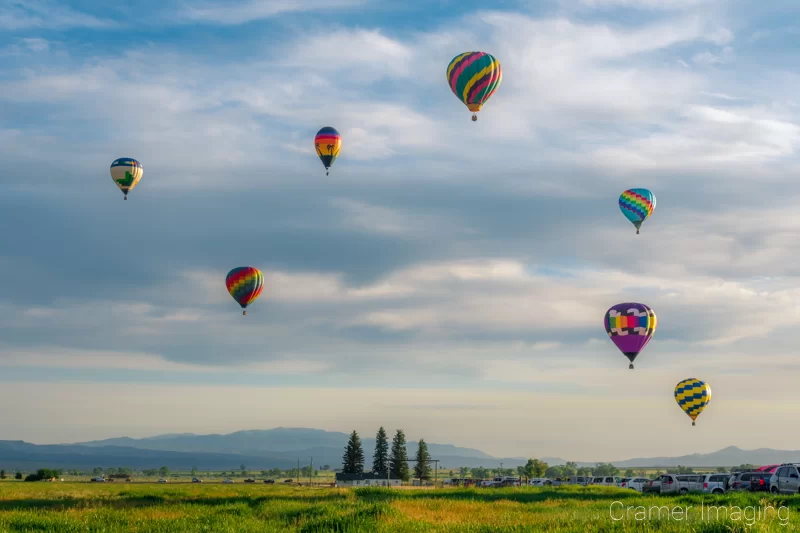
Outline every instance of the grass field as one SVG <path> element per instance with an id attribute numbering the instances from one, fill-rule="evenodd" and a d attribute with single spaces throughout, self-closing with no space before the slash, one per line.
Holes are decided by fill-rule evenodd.
<path id="1" fill-rule="evenodd" d="M 488 531 L 632 531 L 689 532 L 800 531 L 800 496 L 775 497 L 744 493 L 719 496 L 693 495 L 678 497 L 643 495 L 617 488 L 570 487 L 555 489 L 443 489 L 437 490 L 341 489 L 255 485 L 107 485 L 80 483 L 1 483 L 0 488 L 0 531 L 81 532 L 174 532 L 178 531 L 251 532 L 290 531 L 313 532 L 344 531 L 367 532 Z M 635 509 L 624 519 L 626 506 L 661 507 L 663 514 L 638 521 Z M 721 506 L 731 513 L 737 505 L 745 513 L 725 518 L 725 512 L 707 517 L 704 511 L 710 505 Z M 692 506 L 686 515 L 668 514 L 662 509 Z M 614 516 L 623 520 L 613 521 L 610 507 L 615 501 Z M 765 505 L 772 505 L 776 510 L 763 513 Z M 762 510 L 762 517 L 756 517 L 756 510 Z"/>

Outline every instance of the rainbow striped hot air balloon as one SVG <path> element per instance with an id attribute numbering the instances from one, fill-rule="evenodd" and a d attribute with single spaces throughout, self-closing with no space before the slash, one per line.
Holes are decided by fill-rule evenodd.
<path id="1" fill-rule="evenodd" d="M 446 75 L 448 83 L 452 91 L 473 113 L 472 120 L 477 121 L 477 113 L 488 99 L 492 96 L 499 86 L 502 80 L 502 69 L 498 60 L 490 54 L 475 51 L 463 53 L 455 57 L 447 67 Z"/>
<path id="2" fill-rule="evenodd" d="M 710 401 L 711 397 L 711 390 L 709 385 L 699 379 L 693 378 L 689 378 L 680 382 L 676 385 L 674 393 L 675 399 L 679 406 L 692 420 L 692 426 L 696 426 L 695 421 L 697 417 L 705 408 Z"/>
<path id="3" fill-rule="evenodd" d="M 314 142 L 316 151 L 326 170 L 326 175 L 329 175 L 329 169 L 339 155 L 342 143 L 342 138 L 338 131 L 332 127 L 324 127 L 316 134 Z"/>
<path id="4" fill-rule="evenodd" d="M 264 283 L 263 274 L 256 268 L 247 266 L 232 269 L 226 276 L 226 286 L 229 292 L 234 299 L 244 310 L 242 315 L 246 315 L 246 307 L 255 301 L 262 292 Z"/>
<path id="5" fill-rule="evenodd" d="M 657 324 L 657 319 L 653 310 L 646 305 L 638 303 L 621 303 L 610 308 L 605 315 L 604 324 L 607 333 L 617 347 L 630 361 L 629 369 L 634 369 L 633 361 L 649 342 L 654 334 Z"/>
<path id="6" fill-rule="evenodd" d="M 650 190 L 642 188 L 624 190 L 619 199 L 619 206 L 621 211 L 636 228 L 636 233 L 639 234 L 639 230 L 643 222 L 654 212 L 656 205 L 656 197 Z"/>
<path id="7" fill-rule="evenodd" d="M 124 194 L 124 200 L 127 200 L 127 194 L 137 185 L 143 174 L 143 170 L 142 166 L 137 160 L 130 158 L 119 158 L 112 163 L 110 169 L 111 176 L 114 182 Z"/>

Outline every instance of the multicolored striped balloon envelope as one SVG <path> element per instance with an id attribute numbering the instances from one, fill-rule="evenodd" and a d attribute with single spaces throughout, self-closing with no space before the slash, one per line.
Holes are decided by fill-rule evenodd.
<path id="1" fill-rule="evenodd" d="M 130 158 L 119 158 L 112 163 L 110 169 L 111 177 L 115 183 L 124 194 L 124 199 L 127 200 L 127 195 L 139 182 L 143 174 L 143 170 L 142 166 L 137 160 Z"/>
<path id="2" fill-rule="evenodd" d="M 619 208 L 629 221 L 631 221 L 636 228 L 636 233 L 639 234 L 639 230 L 643 222 L 654 212 L 656 205 L 656 197 L 650 190 L 642 188 L 624 190 L 619 199 Z"/>
<path id="3" fill-rule="evenodd" d="M 634 369 L 633 361 L 649 342 L 655 332 L 657 324 L 657 318 L 653 310 L 646 305 L 639 303 L 621 303 L 610 308 L 605 315 L 604 323 L 606 331 L 611 339 L 617 347 L 630 361 L 629 369 Z"/>
<path id="4" fill-rule="evenodd" d="M 227 275 L 226 280 L 226 286 L 228 291 L 237 303 L 244 309 L 258 298 L 263 289 L 264 281 L 261 271 L 253 267 L 246 266 L 232 269 Z M 242 314 L 246 316 L 246 309 Z"/>
<path id="5" fill-rule="evenodd" d="M 477 121 L 477 113 L 498 88 L 502 80 L 502 69 L 498 60 L 490 54 L 475 51 L 460 54 L 451 61 L 447 68 L 446 75 L 448 83 L 452 91 L 473 113 L 472 120 Z"/>
<path id="6" fill-rule="evenodd" d="M 338 131 L 332 127 L 323 127 L 316 135 L 314 142 L 316 151 L 326 170 L 326 175 L 328 175 L 331 166 L 339 155 L 342 143 L 342 138 Z"/>
<path id="7" fill-rule="evenodd" d="M 678 383 L 675 388 L 674 395 L 679 407 L 692 419 L 692 425 L 695 426 L 695 420 L 711 400 L 711 389 L 709 385 L 699 379 L 693 378 L 688 378 Z"/>

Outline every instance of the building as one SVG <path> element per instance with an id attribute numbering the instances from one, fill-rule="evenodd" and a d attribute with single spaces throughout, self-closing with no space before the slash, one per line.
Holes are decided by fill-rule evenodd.
<path id="1" fill-rule="evenodd" d="M 380 487 L 393 486 L 399 486 L 402 481 L 397 478 L 388 478 L 370 472 L 359 474 L 348 474 L 336 472 L 336 487 L 353 487 L 376 486 Z"/>

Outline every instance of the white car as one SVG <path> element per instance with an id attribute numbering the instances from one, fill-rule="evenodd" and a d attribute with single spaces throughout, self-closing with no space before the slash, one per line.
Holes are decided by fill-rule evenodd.
<path id="1" fill-rule="evenodd" d="M 774 494 L 782 493 L 785 494 L 795 494 L 800 492 L 800 463 L 785 463 L 780 466 L 770 478 L 770 491 Z"/>
<path id="2" fill-rule="evenodd" d="M 720 494 L 726 492 L 727 475 L 725 474 L 706 474 L 703 480 L 703 493 Z"/>
<path id="3" fill-rule="evenodd" d="M 162 478 L 158 480 L 158 483 L 166 483 L 168 482 L 167 479 Z"/>
<path id="4" fill-rule="evenodd" d="M 622 477 L 607 476 L 603 477 L 595 477 L 591 479 L 590 485 L 599 486 L 618 486 L 621 481 Z"/>
<path id="5" fill-rule="evenodd" d="M 538 486 L 536 487 L 551 486 L 553 484 L 551 480 L 547 478 L 531 478 L 528 483 L 529 486 Z"/>
<path id="6" fill-rule="evenodd" d="M 642 492 L 644 487 L 649 485 L 651 481 L 646 478 L 641 477 L 637 478 L 626 478 L 620 483 L 620 487 L 623 488 L 632 489 L 638 492 Z"/>
<path id="7" fill-rule="evenodd" d="M 233 483 L 233 480 L 228 478 L 228 479 L 223 480 L 222 483 Z"/>
<path id="8" fill-rule="evenodd" d="M 96 477 L 91 479 L 91 482 L 105 482 L 106 480 L 102 477 Z"/>

